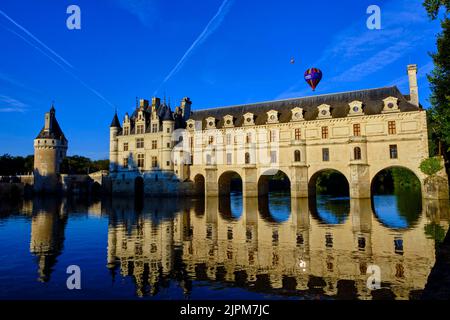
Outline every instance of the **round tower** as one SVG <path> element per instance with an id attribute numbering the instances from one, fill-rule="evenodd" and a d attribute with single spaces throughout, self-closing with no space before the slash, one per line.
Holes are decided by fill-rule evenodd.
<path id="1" fill-rule="evenodd" d="M 60 166 L 63 160 L 66 156 L 68 146 L 68 142 L 57 121 L 55 116 L 56 112 L 53 104 L 50 111 L 45 114 L 45 123 L 43 128 L 34 141 L 34 190 L 37 192 L 53 193 L 61 190 L 60 171 Z"/>
<path id="2" fill-rule="evenodd" d="M 110 162 L 110 172 L 114 172 L 117 171 L 118 167 L 118 140 L 117 136 L 118 134 L 121 130 L 121 126 L 117 115 L 117 111 L 116 111 L 110 126 L 110 154 L 109 158 Z"/>

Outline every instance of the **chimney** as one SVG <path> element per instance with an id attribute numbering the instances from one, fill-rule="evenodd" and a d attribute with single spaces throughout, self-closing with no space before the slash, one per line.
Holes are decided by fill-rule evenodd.
<path id="1" fill-rule="evenodd" d="M 48 113 L 45 113 L 45 125 L 44 129 L 45 131 L 49 131 L 51 130 L 50 126 L 51 126 L 50 116 L 50 112 L 46 112 Z"/>
<path id="2" fill-rule="evenodd" d="M 410 103 L 416 106 L 419 106 L 418 81 L 417 83 L 417 65 L 415 64 L 411 64 L 410 66 L 409 64 L 407 68 L 408 72 L 409 83 L 410 93 Z"/>
<path id="3" fill-rule="evenodd" d="M 191 110 L 191 106 L 192 102 L 191 101 L 188 97 L 184 97 L 181 102 L 181 106 L 183 118 L 185 121 L 189 119 L 190 117 Z"/>

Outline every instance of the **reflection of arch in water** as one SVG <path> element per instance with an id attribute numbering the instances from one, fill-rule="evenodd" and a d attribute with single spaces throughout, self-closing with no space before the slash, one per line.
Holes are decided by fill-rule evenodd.
<path id="1" fill-rule="evenodd" d="M 218 209 L 221 216 L 224 220 L 230 221 L 235 220 L 239 220 L 242 215 L 243 211 L 243 201 L 242 194 L 233 194 L 230 196 L 220 196 L 219 199 Z"/>
<path id="2" fill-rule="evenodd" d="M 341 224 L 345 223 L 349 216 L 350 212 L 350 199 L 348 198 L 319 195 L 317 198 L 309 198 L 309 207 L 311 215 L 316 220 L 321 224 L 334 225 Z"/>
<path id="3" fill-rule="evenodd" d="M 275 191 L 280 192 L 290 193 L 291 185 L 289 177 L 284 171 L 276 169 L 270 169 L 261 174 L 258 180 L 258 196 L 267 196 L 271 192 Z"/>
<path id="4" fill-rule="evenodd" d="M 318 192 L 325 194 L 331 195 L 342 196 L 349 196 L 349 185 L 347 177 L 343 173 L 338 170 L 329 168 L 317 171 L 311 176 L 308 182 L 308 189 L 309 197 L 316 197 Z M 325 190 L 317 190 L 318 183 L 323 183 L 322 187 Z"/>
<path id="5" fill-rule="evenodd" d="M 218 191 L 220 196 L 229 196 L 232 191 L 242 192 L 242 179 L 240 175 L 236 172 L 234 171 L 226 171 L 221 174 L 218 180 Z"/>
<path id="6" fill-rule="evenodd" d="M 135 196 L 138 197 L 142 197 L 143 199 L 144 193 L 144 181 L 142 177 L 141 176 L 137 176 L 139 177 L 136 177 L 134 182 Z"/>
<path id="7" fill-rule="evenodd" d="M 415 172 L 405 167 L 399 166 L 390 166 L 379 171 L 373 178 L 371 182 L 371 205 L 376 219 L 384 226 L 391 229 L 408 229 L 418 223 L 422 210 L 422 204 L 421 185 L 420 180 Z M 391 179 L 392 171 L 395 168 L 401 168 L 405 171 L 403 180 L 409 182 L 410 186 L 399 186 L 403 189 L 393 190 L 396 188 L 382 188 L 383 178 L 387 179 Z M 393 180 L 384 182 L 387 184 L 394 184 Z M 389 190 L 388 194 L 385 192 Z"/>
<path id="8" fill-rule="evenodd" d="M 283 194 L 273 194 L 266 196 L 258 197 L 258 210 L 261 218 L 268 222 L 273 223 L 280 223 L 284 222 L 288 220 L 291 214 L 291 200 L 289 195 Z"/>
<path id="9" fill-rule="evenodd" d="M 410 193 L 399 193 L 394 195 L 373 195 L 371 200 L 372 208 L 376 220 L 385 227 L 396 230 L 403 229 L 409 229 L 417 224 L 422 212 L 422 199 L 419 192 L 415 196 Z"/>
<path id="10" fill-rule="evenodd" d="M 204 195 L 205 193 L 205 177 L 201 174 L 197 174 L 194 178 L 194 189 L 195 195 Z"/>

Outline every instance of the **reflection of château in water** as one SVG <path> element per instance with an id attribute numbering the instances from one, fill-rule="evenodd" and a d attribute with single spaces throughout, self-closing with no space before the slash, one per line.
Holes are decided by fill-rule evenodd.
<path id="1" fill-rule="evenodd" d="M 87 207 L 83 202 L 63 200 L 61 198 L 53 197 L 39 198 L 37 197 L 32 200 L 24 201 L 23 206 L 21 211 L 31 216 L 31 227 L 30 252 L 35 256 L 38 267 L 39 281 L 44 282 L 48 282 L 57 262 L 58 256 L 62 253 L 65 236 L 65 230 L 68 218 L 68 212 L 77 212 L 77 209 L 82 209 L 78 212 L 85 212 L 101 215 L 101 206 L 100 202 L 94 203 Z"/>
<path id="2" fill-rule="evenodd" d="M 356 298 L 367 299 L 376 298 L 380 292 L 401 299 L 406 299 L 423 289 L 435 260 L 435 242 L 424 234 L 427 223 L 435 222 L 448 229 L 448 211 L 448 202 L 425 201 L 413 227 L 402 229 L 389 228 L 373 213 L 370 200 L 351 200 L 349 212 L 341 224 L 331 225 L 320 222 L 321 212 L 310 212 L 311 208 L 306 199 L 291 199 L 291 204 L 285 204 L 292 213 L 283 221 L 276 222 L 271 213 L 272 204 L 253 198 L 244 198 L 240 218 L 238 213 L 232 211 L 240 206 L 230 205 L 227 198 L 207 198 L 205 203 L 200 199 L 191 206 L 182 207 L 174 202 L 166 202 L 165 208 L 155 201 L 145 202 L 140 213 L 135 213 L 133 203 L 125 200 L 112 200 L 108 238 L 108 266 L 114 275 L 118 266 L 122 275 L 134 276 L 138 295 L 156 294 L 160 287 L 167 287 L 171 278 L 179 281 L 185 293 L 189 294 L 194 280 L 228 283 L 258 291 L 294 295 L 308 295 L 314 298 L 317 294 L 343 298 Z M 367 277 L 366 270 L 371 263 L 380 266 L 383 290 L 373 293 L 366 288 Z"/>

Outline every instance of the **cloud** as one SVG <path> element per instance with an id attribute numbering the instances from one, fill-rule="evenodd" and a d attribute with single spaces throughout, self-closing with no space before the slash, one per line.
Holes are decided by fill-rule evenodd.
<path id="1" fill-rule="evenodd" d="M 18 100 L 8 96 L 4 95 L 0 95 L 0 112 L 4 113 L 9 112 L 18 112 L 23 113 L 28 107 L 28 105 Z"/>
<path id="2" fill-rule="evenodd" d="M 369 30 L 366 26 L 367 15 L 361 15 L 361 18 L 336 34 L 322 54 L 312 66 L 329 69 L 326 82 L 321 84 L 320 91 L 324 91 L 325 87 L 332 89 L 337 83 L 361 81 L 373 74 L 384 69 L 391 64 L 401 59 L 412 52 L 416 48 L 424 43 L 433 33 L 433 28 L 430 24 L 425 11 L 420 3 L 406 0 L 385 2 L 381 7 L 382 30 Z M 277 96 L 280 97 L 293 97 L 295 93 L 308 92 L 308 90 L 303 90 L 305 84 L 303 77 Z"/>
<path id="3" fill-rule="evenodd" d="M 65 59 L 58 54 L 44 43 L 35 36 L 29 31 L 21 25 L 11 18 L 5 13 L 1 10 L 0 11 L 0 15 L 4 16 L 4 17 L 31 38 L 47 50 L 53 55 L 56 57 L 63 63 L 67 66 L 71 68 L 73 68 L 73 66 Z"/>
<path id="4" fill-rule="evenodd" d="M 155 96 L 161 87 L 175 74 L 181 69 L 183 65 L 197 47 L 201 45 L 222 23 L 232 4 L 233 0 L 224 0 L 216 13 L 208 23 L 204 29 L 184 54 L 174 67 L 164 79 L 163 81 L 154 93 Z"/>
<path id="5" fill-rule="evenodd" d="M 156 4 L 155 0 L 116 0 L 116 3 L 122 8 L 126 10 L 133 15 L 135 15 L 143 25 L 148 27 L 152 25 L 157 21 L 158 17 L 157 13 L 158 11 L 155 4 Z"/>
<path id="6" fill-rule="evenodd" d="M 79 77 L 73 72 L 73 66 L 69 63 L 63 58 L 23 27 L 15 21 L 0 10 L 0 14 L 1 14 L 33 40 L 38 44 L 36 44 L 31 41 L 24 36 L 13 30 L 5 27 L 5 29 L 21 39 L 29 45 L 35 49 L 48 58 L 58 66 L 65 72 L 71 76 L 79 82 L 83 86 L 112 107 L 115 108 L 114 104 L 113 104 L 101 94 L 96 90 L 90 86 Z M 37 46 L 40 45 L 41 47 Z"/>

